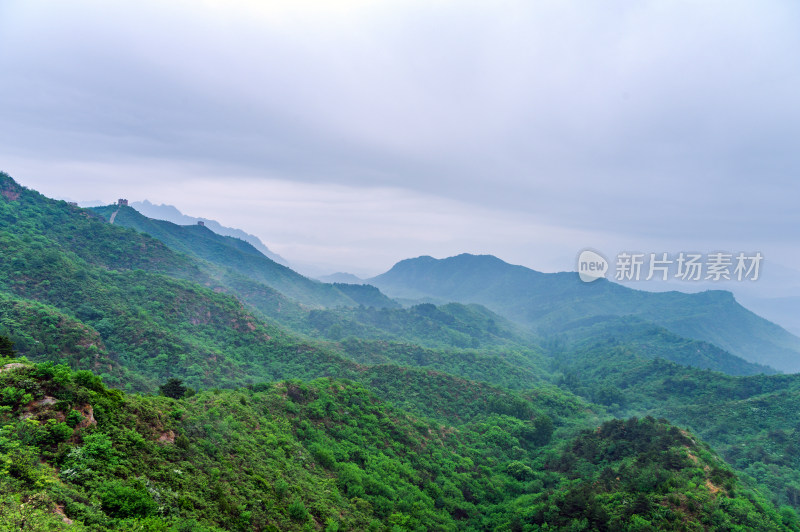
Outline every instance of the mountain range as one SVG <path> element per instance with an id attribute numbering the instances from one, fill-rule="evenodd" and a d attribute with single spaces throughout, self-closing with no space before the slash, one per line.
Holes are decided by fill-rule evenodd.
<path id="1" fill-rule="evenodd" d="M 789 372 L 800 372 L 800 339 L 775 324 L 760 317 L 738 304 L 730 292 L 712 291 L 690 294 L 679 292 L 649 292 L 636 290 L 602 279 L 592 283 L 583 283 L 574 272 L 548 274 L 509 264 L 495 257 L 463 254 L 458 256 L 439 260 L 427 256 L 401 261 L 385 273 L 367 280 L 390 296 L 407 300 L 448 301 L 480 304 L 514 321 L 531 327 L 545 334 L 553 334 L 574 321 L 590 317 L 613 316 L 634 316 L 663 327 L 679 336 L 706 341 L 746 360 Z"/>
<path id="2" fill-rule="evenodd" d="M 316 282 L 280 265 L 243 239 L 217 234 L 206 227 L 151 219 L 130 207 L 116 205 L 89 209 L 49 199 L 0 173 L 0 529 L 127 530 L 546 530 L 800 530 L 800 426 L 800 376 L 775 372 L 792 371 L 797 338 L 747 310 L 725 292 L 649 294 L 603 281 L 585 285 L 570 273 L 544 274 L 485 255 L 410 259 L 361 284 Z"/>

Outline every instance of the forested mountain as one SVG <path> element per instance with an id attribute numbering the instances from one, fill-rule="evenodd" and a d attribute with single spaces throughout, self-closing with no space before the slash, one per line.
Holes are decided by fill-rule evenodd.
<path id="1" fill-rule="evenodd" d="M 518 326 L 478 305 L 451 304 L 438 307 L 428 304 L 405 309 L 369 284 L 323 283 L 309 279 L 265 257 L 248 243 L 236 238 L 218 235 L 201 226 L 181 226 L 165 221 L 148 219 L 130 207 L 108 206 L 91 209 L 109 220 L 114 216 L 114 225 L 132 228 L 158 239 L 175 251 L 188 254 L 203 261 L 198 267 L 216 282 L 266 316 L 275 319 L 301 333 L 333 340 L 353 336 L 386 340 L 415 342 L 430 347 L 473 348 L 506 343 L 525 343 L 520 339 L 527 334 Z"/>
<path id="2" fill-rule="evenodd" d="M 770 369 L 744 361 L 715 344 L 677 333 L 649 316 L 581 315 L 582 300 L 553 301 L 535 326 L 476 304 L 419 304 L 402 308 L 372 286 L 318 283 L 279 268 L 247 243 L 202 229 L 152 221 L 123 206 L 112 225 L 99 213 L 47 198 L 0 175 L 0 530 L 109 530 L 800 530 L 800 454 L 795 447 L 800 386 L 793 375 L 766 375 Z M 675 300 L 660 311 L 682 319 L 711 310 L 695 300 Z M 419 288 L 455 292 L 444 280 L 421 280 Z M 300 300 L 266 283 L 276 278 L 301 293 Z M 498 267 L 496 258 L 474 273 L 475 285 Z M 529 295 L 528 274 L 518 270 L 521 295 Z M 552 297 L 571 293 L 557 279 Z"/>
<path id="3" fill-rule="evenodd" d="M 495 257 L 464 254 L 439 260 L 427 256 L 401 261 L 387 272 L 368 280 L 390 296 L 409 299 L 431 299 L 442 302 L 479 303 L 508 318 L 546 332 L 580 319 L 595 316 L 635 316 L 659 325 L 680 336 L 708 342 L 748 361 L 790 372 L 800 371 L 800 340 L 777 325 L 759 317 L 738 304 L 729 292 L 711 291 L 694 294 L 675 292 L 648 292 L 635 290 L 601 279 L 592 283 L 581 283 L 577 274 L 568 272 L 547 274 L 506 263 Z"/>
<path id="4" fill-rule="evenodd" d="M 561 387 L 572 391 L 587 400 L 607 406 L 615 415 L 624 416 L 632 414 L 663 416 L 680 425 L 689 428 L 707 441 L 740 471 L 755 478 L 765 491 L 770 491 L 775 501 L 796 506 L 800 498 L 800 449 L 797 445 L 798 418 L 800 414 L 800 375 L 758 375 L 738 377 L 683 366 L 660 359 L 645 360 L 628 347 L 601 343 L 594 345 L 587 343 L 574 350 L 559 350 L 557 356 Z"/>

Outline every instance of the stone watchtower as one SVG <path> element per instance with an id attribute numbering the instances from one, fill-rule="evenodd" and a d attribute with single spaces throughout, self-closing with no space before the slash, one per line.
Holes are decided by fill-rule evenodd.
<path id="1" fill-rule="evenodd" d="M 126 199 L 118 199 L 118 206 L 128 206 L 128 200 Z"/>
<path id="2" fill-rule="evenodd" d="M 197 225 L 199 226 L 203 226 L 204 228 L 205 224 L 204 221 L 197 221 Z"/>

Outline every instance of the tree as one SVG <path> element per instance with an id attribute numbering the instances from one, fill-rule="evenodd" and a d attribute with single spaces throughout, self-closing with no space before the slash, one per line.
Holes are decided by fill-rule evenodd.
<path id="1" fill-rule="evenodd" d="M 10 357 L 12 358 L 16 356 L 16 353 L 14 347 L 14 343 L 6 336 L 0 334 L 0 356 Z"/>
<path id="2" fill-rule="evenodd" d="M 118 479 L 104 483 L 98 490 L 103 511 L 112 517 L 123 518 L 141 518 L 153 514 L 158 510 L 158 506 L 146 489 L 142 486 L 131 486 L 122 484 Z"/>
<path id="3" fill-rule="evenodd" d="M 187 388 L 183 384 L 183 380 L 176 378 L 170 378 L 165 385 L 160 386 L 160 392 L 162 395 L 176 399 L 179 399 L 183 397 L 187 390 Z"/>

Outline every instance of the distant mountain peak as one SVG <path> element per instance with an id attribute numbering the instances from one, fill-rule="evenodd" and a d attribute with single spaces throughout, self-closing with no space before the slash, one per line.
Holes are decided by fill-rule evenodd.
<path id="1" fill-rule="evenodd" d="M 174 206 L 165 204 L 161 204 L 157 205 L 150 202 L 150 201 L 146 199 L 140 202 L 134 202 L 134 206 L 139 207 L 140 213 L 142 209 L 153 210 L 158 209 L 162 214 L 181 218 L 189 219 L 192 218 L 184 214 Z"/>
<path id="2" fill-rule="evenodd" d="M 505 263 L 506 262 L 491 254 L 480 254 L 466 253 L 466 252 L 447 258 L 450 259 L 458 259 L 465 260 L 469 259 L 474 260 L 487 260 L 501 262 Z M 446 258 L 442 260 L 447 260 Z"/>
<path id="3" fill-rule="evenodd" d="M 395 267 L 400 265 L 419 264 L 432 264 L 439 263 L 443 264 L 454 263 L 468 263 L 491 262 L 499 264 L 508 264 L 495 256 L 484 254 L 461 253 L 456 255 L 439 259 L 429 255 L 422 255 L 418 257 L 405 259 L 401 260 L 395 264 Z"/>
<path id="4" fill-rule="evenodd" d="M 353 284 L 366 284 L 366 281 L 353 274 L 345 272 L 337 272 L 332 274 L 321 276 L 316 278 L 323 282 L 330 283 Z"/>

